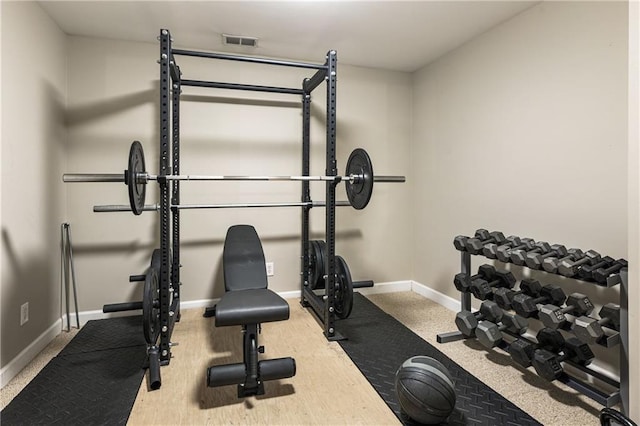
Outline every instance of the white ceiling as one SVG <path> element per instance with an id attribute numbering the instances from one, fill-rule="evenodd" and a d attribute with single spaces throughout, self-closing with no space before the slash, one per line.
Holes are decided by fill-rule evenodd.
<path id="1" fill-rule="evenodd" d="M 237 1 L 40 1 L 42 6 L 66 34 L 133 41 L 155 42 L 160 28 L 167 28 L 171 31 L 176 47 L 317 62 L 323 62 L 325 53 L 331 49 L 337 50 L 340 63 L 369 67 L 412 72 L 449 51 L 539 2 L 536 1 L 268 1 Z M 222 44 L 222 33 L 258 37 L 258 48 L 233 47 Z"/>

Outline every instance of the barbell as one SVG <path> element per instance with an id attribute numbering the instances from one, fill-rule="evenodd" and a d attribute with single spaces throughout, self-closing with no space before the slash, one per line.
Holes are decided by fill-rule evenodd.
<path id="1" fill-rule="evenodd" d="M 131 145 L 128 160 L 128 167 L 123 174 L 63 174 L 63 181 L 71 183 L 86 182 L 121 182 L 127 184 L 131 211 L 136 215 L 140 215 L 143 211 L 156 210 L 145 206 L 146 186 L 149 181 L 292 181 L 322 181 L 339 183 L 345 181 L 347 197 L 351 206 L 356 209 L 362 209 L 366 207 L 371 198 L 374 182 L 401 183 L 406 181 L 405 176 L 374 176 L 372 162 L 367 152 L 361 148 L 354 149 L 348 158 L 345 176 L 223 176 L 201 175 L 153 175 L 146 172 L 144 153 L 142 145 L 139 141 L 134 141 Z M 180 208 L 177 204 L 171 207 Z M 201 208 L 215 208 L 210 206 Z"/>

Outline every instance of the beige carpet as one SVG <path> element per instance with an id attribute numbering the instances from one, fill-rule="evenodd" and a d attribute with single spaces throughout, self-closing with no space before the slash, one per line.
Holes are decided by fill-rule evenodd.
<path id="1" fill-rule="evenodd" d="M 546 425 L 599 425 L 598 414 L 602 407 L 593 401 L 560 383 L 549 383 L 538 377 L 532 369 L 523 369 L 514 365 L 506 354 L 498 349 L 488 352 L 479 344 L 472 340 L 468 340 L 442 344 L 436 343 L 436 334 L 455 330 L 454 319 L 455 313 L 451 312 L 439 305 L 412 292 L 381 294 L 368 296 L 372 301 L 440 350 L 464 368 L 538 420 Z M 62 333 L 31 363 L 1 390 L 0 408 L 4 408 L 11 400 L 40 370 L 53 357 L 69 342 L 75 333 Z M 353 413 L 345 412 L 343 417 L 339 416 L 339 410 L 333 410 L 332 424 L 336 424 L 335 418 L 345 419 L 343 424 L 354 423 Z M 306 332 L 321 335 L 321 328 L 314 323 Z M 300 424 L 318 423 L 317 418 L 313 422 L 304 420 L 311 413 L 307 412 L 300 419 Z M 162 375 L 171 374 L 168 370 L 177 368 L 177 363 L 173 362 Z M 180 423 L 187 424 L 183 419 L 166 420 L 174 424 Z M 329 344 L 333 351 L 342 351 L 336 344 Z M 305 312 L 302 321 L 306 322 L 312 315 Z M 180 345 L 176 349 L 176 354 L 182 345 L 187 343 L 184 336 Z M 145 404 L 145 400 L 150 401 L 147 396 L 135 404 Z M 290 301 L 292 308 L 299 305 L 294 301 Z M 181 321 L 176 331 L 185 324 Z M 340 395 L 334 394 L 333 397 L 340 399 Z"/>

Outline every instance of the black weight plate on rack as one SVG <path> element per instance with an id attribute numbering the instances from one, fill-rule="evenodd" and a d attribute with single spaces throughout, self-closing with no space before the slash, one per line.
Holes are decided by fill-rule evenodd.
<path id="1" fill-rule="evenodd" d="M 322 240 L 315 240 L 310 242 L 313 251 L 312 255 L 313 259 L 312 266 L 312 275 L 310 278 L 310 285 L 312 290 L 320 289 L 324 289 L 325 264 L 326 254 L 326 243 Z"/>
<path id="2" fill-rule="evenodd" d="M 346 176 L 355 175 L 361 177 L 356 181 L 347 181 L 345 186 L 348 199 L 352 207 L 359 210 L 365 208 L 368 204 L 372 195 L 374 179 L 374 174 L 371 160 L 367 152 L 361 148 L 357 148 L 350 154 L 346 168 Z"/>
<path id="3" fill-rule="evenodd" d="M 151 259 L 150 266 L 157 270 L 155 271 L 160 271 L 161 267 L 161 249 L 154 249 L 152 253 L 152 257 Z"/>
<path id="4" fill-rule="evenodd" d="M 160 332 L 160 309 L 158 273 L 154 267 L 150 267 L 147 269 L 143 292 L 143 328 L 145 339 L 150 345 L 155 345 Z"/>
<path id="5" fill-rule="evenodd" d="M 317 283 L 321 274 L 323 269 L 319 244 L 317 240 L 310 240 L 309 243 L 309 286 L 312 290 L 317 288 Z"/>
<path id="6" fill-rule="evenodd" d="M 144 209 L 146 193 L 146 183 L 139 182 L 137 178 L 140 174 L 145 174 L 146 172 L 144 154 L 142 145 L 139 141 L 135 141 L 131 144 L 128 161 L 128 168 L 126 174 L 126 183 L 128 187 L 130 207 L 135 215 L 140 215 Z"/>
<path id="7" fill-rule="evenodd" d="M 162 263 L 161 254 L 161 249 L 158 248 L 153 250 L 152 255 L 151 261 L 150 265 L 155 268 L 158 272 L 160 272 Z M 173 262 L 172 252 L 170 248 L 169 251 L 169 263 Z"/>
<path id="8" fill-rule="evenodd" d="M 319 267 L 319 275 L 314 288 L 317 289 L 324 289 L 325 287 L 326 264 L 327 254 L 326 242 L 323 240 L 317 240 L 317 244 L 319 249 L 320 256 Z"/>
<path id="9" fill-rule="evenodd" d="M 334 307 L 336 316 L 341 319 L 345 319 L 350 315 L 353 305 L 353 287 L 351 275 L 346 261 L 340 256 L 336 256 L 336 274 L 334 298 Z"/>

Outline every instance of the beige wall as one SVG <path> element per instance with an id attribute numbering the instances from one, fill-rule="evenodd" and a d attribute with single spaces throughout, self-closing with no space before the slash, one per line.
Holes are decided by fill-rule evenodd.
<path id="1" fill-rule="evenodd" d="M 4 366 L 53 324 L 60 316 L 59 252 L 60 226 L 64 219 L 64 188 L 59 181 L 65 162 L 65 138 L 64 111 L 66 99 L 66 65 L 67 45 L 65 36 L 35 3 L 2 2 L 2 228 L 1 339 L 0 366 Z M 20 305 L 29 301 L 29 322 L 20 327 Z"/>
<path id="2" fill-rule="evenodd" d="M 69 51 L 68 172 L 120 172 L 125 168 L 129 145 L 134 138 L 144 143 L 148 171 L 158 171 L 157 150 L 158 128 L 157 60 L 158 44 L 131 43 L 71 37 Z M 300 97 L 184 87 L 181 108 L 181 174 L 248 175 L 295 175 L 301 173 L 301 106 Z M 100 309 L 104 303 L 139 299 L 139 288 L 127 282 L 127 275 L 141 272 L 149 260 L 151 249 L 157 245 L 157 215 L 148 212 L 138 217 L 128 213 L 93 214 L 93 204 L 127 204 L 127 189 L 121 184 L 68 184 L 69 219 L 73 225 L 77 273 L 81 285 L 80 310 Z M 219 262 L 226 229 L 236 223 L 253 223 L 261 236 L 267 260 L 275 262 L 275 275 L 269 285 L 276 291 L 299 290 L 299 260 L 300 210 L 286 209 L 191 210 L 182 212 L 182 296 L 184 301 L 217 298 L 223 288 Z M 338 167 L 343 171 L 350 151 L 359 146 L 368 149 L 378 174 L 402 174 L 408 170 L 410 161 L 411 83 L 410 74 L 341 66 L 338 71 Z M 342 207 L 337 214 L 338 253 L 346 257 L 355 279 L 394 280 L 411 278 L 410 233 L 410 185 L 379 185 L 369 208 L 361 212 Z M 184 78 L 301 88 L 302 78 L 312 76 L 312 71 L 180 57 L 176 58 Z M 185 182 L 181 189 L 182 203 L 276 202 L 300 200 L 300 184 L 288 182 L 231 182 L 215 183 Z M 325 174 L 324 84 L 313 93 L 312 116 L 312 174 Z M 324 235 L 324 209 L 312 211 L 312 229 L 318 238 Z M 313 200 L 324 200 L 324 184 L 312 183 Z M 157 201 L 157 185 L 149 185 L 147 203 Z M 339 199 L 346 199 L 343 186 L 339 187 Z M 325 52 L 319 52 L 318 61 L 323 61 Z M 179 34 L 173 34 L 179 46 Z"/>
<path id="3" fill-rule="evenodd" d="M 627 4 L 622 2 L 547 2 L 536 6 L 457 49 L 414 75 L 414 171 L 420 177 L 415 186 L 414 279 L 452 297 L 459 298 L 451 282 L 454 274 L 459 270 L 460 258 L 451 241 L 457 234 L 473 234 L 476 228 L 486 228 L 585 249 L 592 249 L 616 257 L 628 257 L 627 210 L 627 59 L 628 53 Z M 564 285 L 567 290 L 584 292 L 600 303 L 619 300 L 619 288 L 607 289 L 540 273 L 534 275 L 544 282 Z M 616 368 L 617 352 L 595 349 L 605 368 Z M 473 258 L 471 268 L 476 268 L 485 258 Z M 631 339 L 637 339 L 640 329 L 632 328 Z M 525 269 L 511 267 L 518 274 L 529 272 Z"/>

